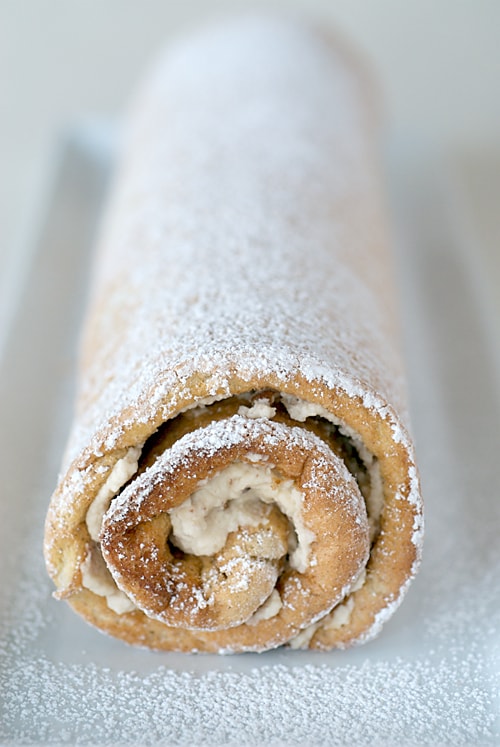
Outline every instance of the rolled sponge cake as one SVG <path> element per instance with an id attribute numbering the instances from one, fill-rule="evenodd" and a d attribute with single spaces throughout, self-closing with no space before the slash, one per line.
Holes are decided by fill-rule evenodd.
<path id="1" fill-rule="evenodd" d="M 171 45 L 146 79 L 131 108 L 122 156 L 97 249 L 91 300 L 84 327 L 76 413 L 58 487 L 51 500 L 46 523 L 45 556 L 57 593 L 91 624 L 130 643 L 166 650 L 220 652 L 261 651 L 283 645 L 298 648 L 336 649 L 371 639 L 397 607 L 418 567 L 422 538 L 422 504 L 413 446 L 409 435 L 404 376 L 399 351 L 399 325 L 379 166 L 373 86 L 365 70 L 344 44 L 301 22 L 276 18 L 250 17 L 223 22 Z"/>

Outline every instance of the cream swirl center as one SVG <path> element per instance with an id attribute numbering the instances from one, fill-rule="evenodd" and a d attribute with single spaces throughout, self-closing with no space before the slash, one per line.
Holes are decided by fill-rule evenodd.
<path id="1" fill-rule="evenodd" d="M 243 526 L 257 526 L 268 511 L 267 505 L 274 503 L 292 524 L 289 538 L 290 566 L 302 572 L 307 568 L 310 547 L 315 534 L 304 525 L 301 514 L 303 493 L 296 488 L 293 480 L 281 478 L 271 466 L 236 461 L 210 479 L 202 481 L 197 489 L 184 503 L 170 511 L 173 532 L 171 541 L 184 552 L 196 555 L 212 555 L 222 549 L 226 542 L 228 534 Z"/>

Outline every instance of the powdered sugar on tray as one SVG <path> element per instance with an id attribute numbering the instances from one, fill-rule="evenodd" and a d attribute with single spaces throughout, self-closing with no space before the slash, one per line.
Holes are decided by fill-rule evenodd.
<path id="1" fill-rule="evenodd" d="M 109 743 L 159 745 L 325 745 L 457 745 L 486 744 L 491 737 L 491 716 L 489 699 L 472 684 L 460 691 L 450 691 L 450 667 L 445 660 L 379 662 L 333 669 L 327 666 L 264 666 L 245 673 L 211 671 L 199 676 L 178 673 L 162 668 L 143 679 L 133 672 L 114 673 L 91 664 L 83 669 L 72 667 L 67 669 L 44 659 L 24 666 L 18 674 L 17 686 L 27 688 L 35 675 L 43 684 L 44 692 L 31 699 L 38 718 L 40 740 L 50 742 L 84 744 Z M 473 682 L 477 664 L 472 653 L 457 668 L 453 675 L 459 680 Z M 82 719 L 80 704 L 66 684 L 77 677 L 86 693 L 87 718 Z M 21 688 L 8 697 L 11 707 L 21 706 Z M 470 722 L 464 727 L 463 714 L 469 711 Z"/>

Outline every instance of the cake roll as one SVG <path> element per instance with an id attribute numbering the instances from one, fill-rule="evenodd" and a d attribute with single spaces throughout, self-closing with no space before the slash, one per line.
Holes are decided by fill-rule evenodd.
<path id="1" fill-rule="evenodd" d="M 400 603 L 419 565 L 423 532 L 422 503 L 413 444 L 409 433 L 405 377 L 401 360 L 397 288 L 392 268 L 380 160 L 377 96 L 367 66 L 335 36 L 299 20 L 247 16 L 216 23 L 170 45 L 154 65 L 131 105 L 121 154 L 96 250 L 89 305 L 82 335 L 75 414 L 59 482 L 48 509 L 44 547 L 47 569 L 56 586 L 56 595 L 97 628 L 126 642 L 161 650 L 225 653 L 266 650 L 281 646 L 327 650 L 364 642 L 375 636 Z"/>

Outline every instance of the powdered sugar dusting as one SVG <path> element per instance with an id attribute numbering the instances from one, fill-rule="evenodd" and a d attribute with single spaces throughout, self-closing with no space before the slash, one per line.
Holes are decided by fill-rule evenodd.
<path id="1" fill-rule="evenodd" d="M 107 315 L 96 312 L 87 344 L 93 345 L 92 367 L 87 371 L 77 430 L 68 457 L 75 454 L 103 424 L 141 400 L 141 417 L 148 419 L 170 395 L 180 400 L 193 373 L 210 382 L 210 393 L 221 397 L 228 393 L 228 372 L 237 371 L 246 378 L 277 373 L 284 382 L 301 373 L 306 379 L 343 387 L 352 397 L 361 397 L 367 408 L 382 411 L 387 401 L 403 412 L 401 367 L 390 333 L 393 308 L 383 287 L 386 242 L 378 204 L 378 182 L 367 124 L 368 117 L 357 77 L 329 46 L 290 23 L 253 21 L 207 34 L 171 50 L 141 98 L 129 136 L 129 145 L 102 239 L 104 248 L 94 302 L 106 301 Z M 115 331 L 117 320 L 132 319 L 117 347 Z M 363 258 L 380 252 L 380 262 L 363 263 Z M 108 450 L 121 433 L 108 433 Z"/>
<path id="2" fill-rule="evenodd" d="M 450 665 L 446 659 L 432 658 L 423 661 L 367 662 L 359 667 L 349 665 L 337 668 L 310 665 L 301 667 L 267 666 L 244 673 L 210 671 L 198 677 L 161 668 L 153 674 L 143 678 L 132 672 L 114 673 L 91 664 L 83 668 L 65 668 L 46 659 L 19 663 L 16 671 L 19 688 L 8 694 L 9 711 L 23 714 L 24 696 L 35 673 L 45 684 L 40 698 L 32 698 L 31 712 L 38 720 L 38 734 L 41 740 L 68 743 L 77 736 L 73 724 L 78 723 L 78 743 L 100 743 L 112 738 L 114 742 L 169 745 L 255 745 L 259 744 L 358 745 L 448 745 L 493 744 L 492 720 L 489 697 L 472 685 L 460 690 L 453 690 Z M 463 682 L 473 682 L 477 664 L 472 654 L 463 660 L 452 674 Z M 77 676 L 86 691 L 87 719 L 81 720 L 79 704 L 67 683 Z M 133 691 L 135 695 L 132 708 L 128 694 Z M 463 717 L 467 711 L 471 716 L 467 722 Z"/>

